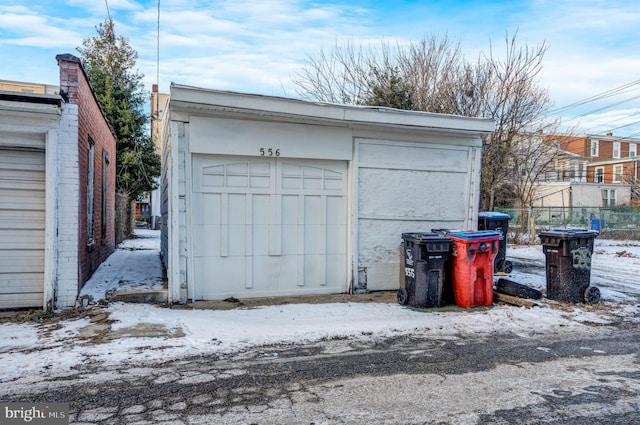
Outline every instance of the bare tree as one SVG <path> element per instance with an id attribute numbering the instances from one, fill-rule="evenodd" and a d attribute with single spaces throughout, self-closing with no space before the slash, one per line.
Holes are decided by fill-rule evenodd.
<path id="1" fill-rule="evenodd" d="M 542 67 L 542 60 L 547 49 L 544 43 L 534 47 L 520 46 L 516 43 L 516 35 L 511 37 L 505 36 L 506 51 L 503 59 L 495 55 L 492 47 L 477 68 L 486 74 L 484 79 L 486 92 L 479 94 L 485 98 L 480 101 L 484 108 L 484 116 L 493 118 L 496 123 L 496 130 L 484 139 L 482 167 L 481 196 L 482 209 L 493 210 L 497 192 L 510 182 L 511 171 L 505 164 L 509 158 L 513 156 L 514 142 L 519 135 L 529 132 L 534 132 L 545 127 L 545 117 L 552 104 L 547 91 L 536 84 L 537 77 Z"/>
<path id="2" fill-rule="evenodd" d="M 394 61 L 390 46 L 382 41 L 376 48 L 359 45 L 352 40 L 342 45 L 336 44 L 328 51 L 322 47 L 317 56 L 307 55 L 306 66 L 292 80 L 298 86 L 296 91 L 301 97 L 323 102 L 358 105 L 367 104 L 373 94 L 372 89 L 377 86 L 384 86 L 386 82 L 377 80 L 396 71 L 398 67 Z"/>
<path id="3" fill-rule="evenodd" d="M 493 118 L 496 123 L 496 131 L 483 139 L 483 159 L 481 189 L 481 208 L 491 211 L 511 183 L 513 172 L 507 164 L 513 163 L 514 140 L 519 134 L 533 132 L 546 126 L 544 120 L 551 103 L 547 91 L 536 83 L 547 47 L 544 43 L 533 47 L 518 45 L 516 35 L 505 34 L 505 51 L 498 56 L 491 45 L 488 54 L 481 54 L 476 63 L 467 62 L 461 54 L 459 44 L 445 37 L 430 36 L 418 42 L 392 48 L 384 42 L 376 49 L 360 47 L 352 42 L 341 47 L 337 43 L 331 51 L 321 50 L 319 56 L 308 56 L 306 66 L 294 80 L 301 96 L 322 101 L 352 104 L 382 104 L 386 106 L 408 105 L 415 110 Z M 399 103 L 400 95 L 407 90 L 409 102 Z"/>
<path id="4" fill-rule="evenodd" d="M 443 113 L 454 113 L 458 111 L 454 94 L 458 92 L 457 84 L 460 80 L 459 75 L 463 68 L 463 58 L 460 50 L 459 43 L 455 43 L 449 39 L 447 35 L 440 38 L 432 35 L 418 42 L 409 44 L 406 48 L 398 50 L 398 63 L 406 84 L 412 88 L 412 97 L 415 110 Z"/>

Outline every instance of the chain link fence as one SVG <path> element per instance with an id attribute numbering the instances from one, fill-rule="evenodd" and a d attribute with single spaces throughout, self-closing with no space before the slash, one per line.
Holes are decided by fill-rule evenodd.
<path id="1" fill-rule="evenodd" d="M 569 228 L 589 229 L 598 230 L 602 238 L 619 239 L 629 239 L 640 240 L 640 208 L 633 207 L 587 208 L 577 207 L 570 208 L 554 207 L 534 207 L 527 209 L 499 208 L 495 211 L 511 214 L 509 238 L 513 242 L 528 242 L 535 239 L 539 232 L 552 229 Z"/>

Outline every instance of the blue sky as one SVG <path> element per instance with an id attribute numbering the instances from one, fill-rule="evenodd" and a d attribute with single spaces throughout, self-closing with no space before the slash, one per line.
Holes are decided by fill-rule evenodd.
<path id="1" fill-rule="evenodd" d="M 492 45 L 498 54 L 503 50 L 505 33 L 518 31 L 518 42 L 536 45 L 544 42 L 549 46 L 538 82 L 548 90 L 555 106 L 562 107 L 637 81 L 620 94 L 564 111 L 561 115 L 582 132 L 601 133 L 612 130 L 616 136 L 640 137 L 640 124 L 626 125 L 640 120 L 640 99 L 626 100 L 640 96 L 640 10 L 633 0 L 567 0 L 487 1 L 439 0 L 435 1 L 401 0 L 395 1 L 361 0 L 342 1 L 272 0 L 219 1 L 213 0 L 160 0 L 160 64 L 157 78 L 158 0 L 0 0 L 0 79 L 57 84 L 56 53 L 74 53 L 83 40 L 96 34 L 95 27 L 107 17 L 107 3 L 118 34 L 127 37 L 139 54 L 138 66 L 148 88 L 158 81 L 161 91 L 167 91 L 171 82 L 220 89 L 272 95 L 297 96 L 291 80 L 302 67 L 307 56 L 341 41 L 407 43 L 431 34 L 444 35 L 459 42 L 466 57 L 472 61 Z"/>

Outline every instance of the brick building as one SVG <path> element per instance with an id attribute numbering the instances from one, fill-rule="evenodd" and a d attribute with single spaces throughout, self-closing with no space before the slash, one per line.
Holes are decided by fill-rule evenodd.
<path id="1" fill-rule="evenodd" d="M 71 54 L 57 55 L 60 71 L 60 93 L 66 100 L 65 109 L 72 121 L 77 116 L 77 133 L 76 137 L 78 150 L 78 193 L 79 197 L 78 216 L 78 290 L 84 284 L 97 268 L 115 250 L 115 231 L 114 226 L 115 204 L 115 173 L 116 147 L 115 136 L 107 121 L 90 84 L 79 59 Z"/>
<path id="2" fill-rule="evenodd" d="M 100 107 L 79 59 L 69 54 L 56 56 L 60 72 L 60 86 L 56 91 L 46 84 L 41 92 L 36 84 L 11 82 L 0 89 L 0 308 L 28 307 L 61 308 L 73 306 L 82 286 L 97 268 L 115 250 L 114 221 L 115 197 L 115 137 Z"/>

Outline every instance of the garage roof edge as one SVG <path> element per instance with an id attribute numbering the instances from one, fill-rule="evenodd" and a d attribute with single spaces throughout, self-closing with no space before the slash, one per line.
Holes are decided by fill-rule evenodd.
<path id="1" fill-rule="evenodd" d="M 201 105 L 211 105 L 212 109 L 227 108 L 234 110 L 241 110 L 246 113 L 264 116 L 271 114 L 278 116 L 286 115 L 299 118 L 320 119 L 328 121 L 393 126 L 403 126 L 416 128 L 445 129 L 483 134 L 491 133 L 496 128 L 493 119 L 483 118 L 476 118 L 416 111 L 401 110 L 390 108 L 346 105 L 307 101 L 289 98 L 236 92 L 202 88 L 172 83 L 171 87 L 170 102 L 188 103 Z"/>

